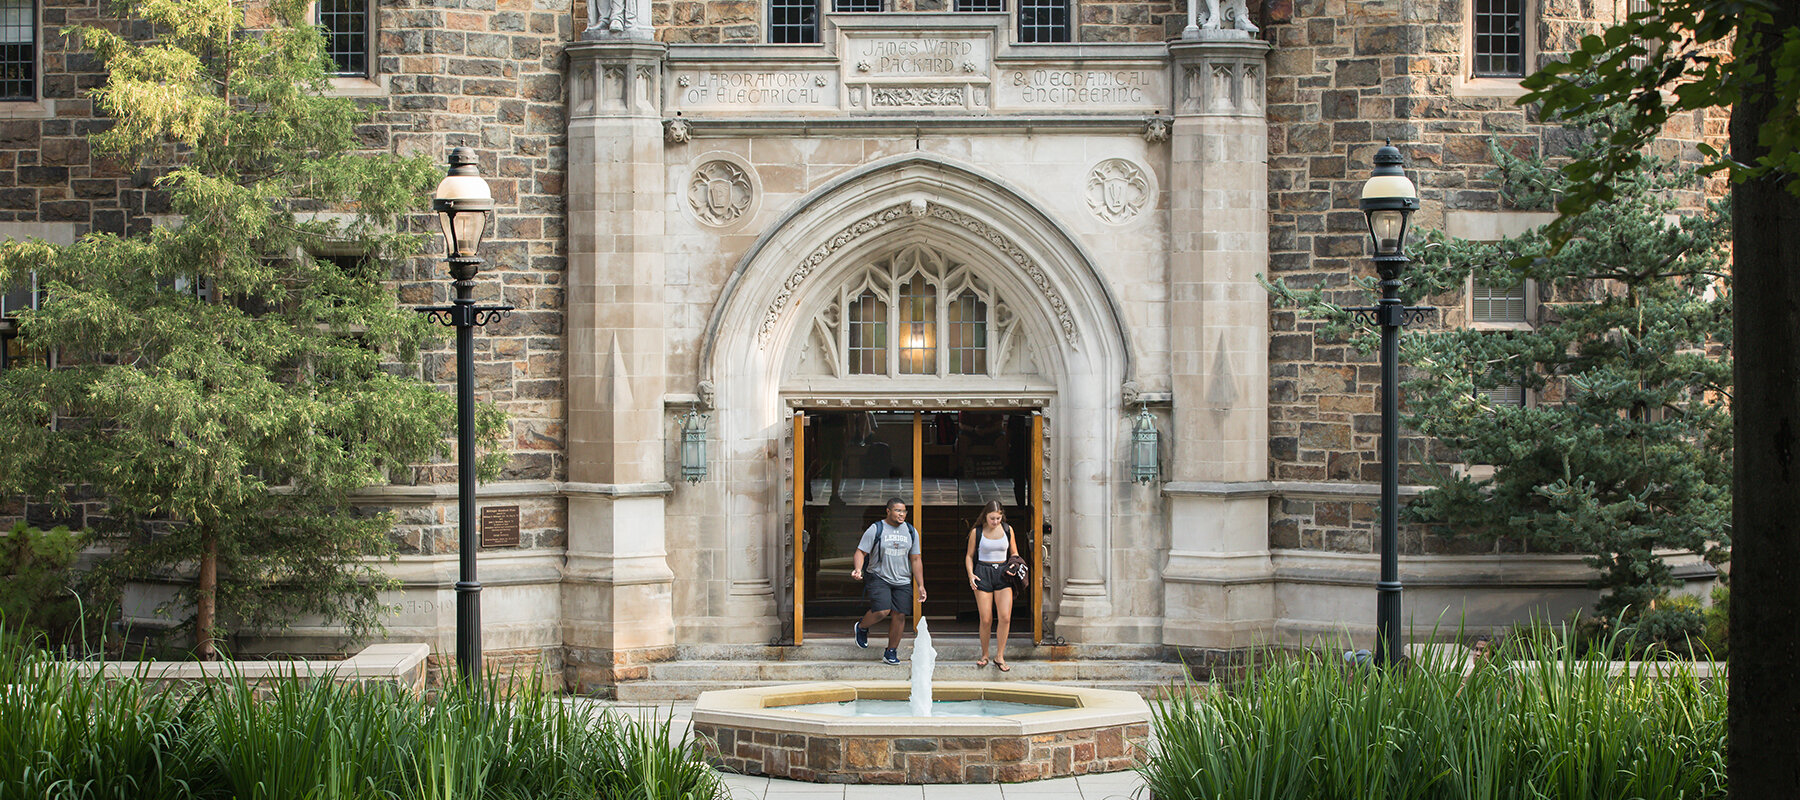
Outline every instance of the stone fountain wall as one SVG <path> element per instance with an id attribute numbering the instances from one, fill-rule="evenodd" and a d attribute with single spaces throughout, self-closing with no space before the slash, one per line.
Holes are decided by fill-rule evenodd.
<path id="1" fill-rule="evenodd" d="M 694 726 L 714 765 L 731 772 L 831 783 L 903 784 L 1020 782 L 1047 778 L 1127 770 L 1133 766 L 1133 757 L 1146 743 L 1149 725 L 1142 723 L 1111 725 L 1052 733 L 1008 736 L 849 737 L 749 730 L 698 721 Z"/>

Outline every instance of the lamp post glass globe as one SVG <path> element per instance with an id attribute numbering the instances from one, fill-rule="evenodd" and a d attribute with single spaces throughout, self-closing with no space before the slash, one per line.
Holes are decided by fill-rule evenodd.
<path id="1" fill-rule="evenodd" d="M 1389 144 L 1379 149 L 1374 157 L 1375 170 L 1363 187 L 1360 205 L 1366 215 L 1377 258 L 1398 256 L 1402 249 L 1410 216 L 1419 206 L 1417 190 L 1402 169 L 1403 159 L 1398 149 Z"/>
<path id="2" fill-rule="evenodd" d="M 433 209 L 437 212 L 446 243 L 447 254 L 453 258 L 477 258 L 487 216 L 494 206 L 491 191 L 486 181 L 480 176 L 474 151 L 466 147 L 458 147 L 451 152 L 449 172 L 434 192 Z"/>

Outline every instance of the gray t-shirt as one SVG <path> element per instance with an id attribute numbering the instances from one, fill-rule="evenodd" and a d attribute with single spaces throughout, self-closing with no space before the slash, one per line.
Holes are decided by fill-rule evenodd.
<path id="1" fill-rule="evenodd" d="M 870 554 L 864 570 L 881 578 L 890 585 L 903 586 L 912 583 L 910 556 L 921 553 L 916 529 L 905 523 L 898 527 L 891 526 L 884 518 L 873 524 L 864 532 L 857 549 Z"/>

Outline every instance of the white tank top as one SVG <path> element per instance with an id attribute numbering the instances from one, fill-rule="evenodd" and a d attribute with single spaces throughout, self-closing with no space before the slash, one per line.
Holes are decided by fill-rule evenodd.
<path id="1" fill-rule="evenodd" d="M 989 563 L 999 563 L 1007 560 L 1009 549 L 1008 538 L 1002 529 L 1003 535 L 998 538 L 989 538 L 983 533 L 978 533 L 978 540 L 977 561 Z"/>

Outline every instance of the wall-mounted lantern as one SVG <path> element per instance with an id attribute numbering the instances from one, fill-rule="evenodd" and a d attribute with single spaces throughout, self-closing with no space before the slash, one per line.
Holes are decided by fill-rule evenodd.
<path id="1" fill-rule="evenodd" d="M 680 461 L 682 478 L 691 484 L 695 484 L 704 479 L 707 473 L 706 444 L 707 438 L 706 415 L 694 408 L 681 417 Z"/>
<path id="2" fill-rule="evenodd" d="M 1158 479 L 1160 470 L 1159 459 L 1159 433 L 1155 425 L 1155 419 L 1146 406 L 1141 406 L 1141 410 L 1134 423 L 1132 437 L 1132 469 L 1133 479 L 1138 483 L 1146 485 Z"/>

